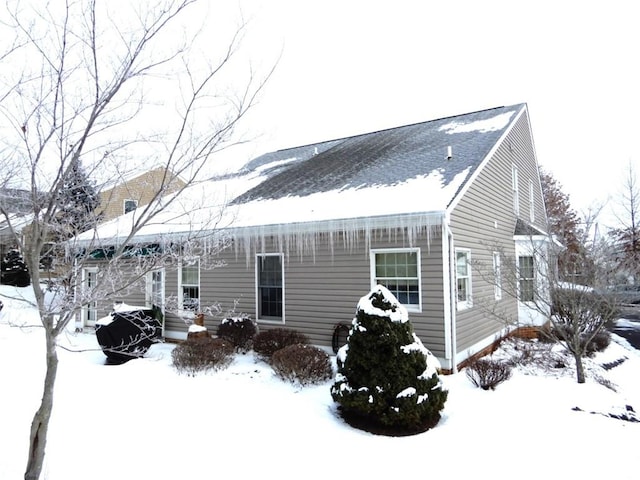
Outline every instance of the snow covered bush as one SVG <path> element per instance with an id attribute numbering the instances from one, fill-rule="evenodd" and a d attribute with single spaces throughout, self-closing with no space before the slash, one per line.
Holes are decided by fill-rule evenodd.
<path id="1" fill-rule="evenodd" d="M 172 357 L 173 365 L 179 373 L 193 376 L 198 373 L 209 370 L 217 370 L 226 367 L 233 359 L 234 348 L 232 344 L 222 339 L 207 337 L 198 337 L 189 339 L 176 346 L 172 352 Z"/>
<path id="2" fill-rule="evenodd" d="M 299 344 L 308 344 L 309 340 L 307 336 L 293 329 L 281 328 L 275 328 L 262 331 L 255 336 L 253 348 L 255 352 L 266 360 L 269 361 L 274 353 L 279 350 L 290 345 Z"/>
<path id="3" fill-rule="evenodd" d="M 277 375 L 284 380 L 305 385 L 321 383 L 331 378 L 333 372 L 329 356 L 326 352 L 319 348 L 312 345 L 304 344 L 294 344 L 283 348 L 273 353 L 270 363 Z"/>
<path id="4" fill-rule="evenodd" d="M 466 375 L 475 386 L 485 390 L 494 389 L 501 383 L 507 380 L 511 377 L 511 366 L 504 362 L 499 361 L 486 358 L 482 358 L 474 361 L 469 364 L 466 369 Z"/>
<path id="5" fill-rule="evenodd" d="M 217 330 L 217 336 L 233 344 L 237 352 L 245 353 L 252 348 L 254 338 L 257 333 L 257 329 L 255 324 L 249 317 L 234 317 L 223 319 Z"/>
<path id="6" fill-rule="evenodd" d="M 338 351 L 337 358 L 338 371 L 330 394 L 338 404 L 342 417 L 352 426 L 376 433 L 388 435 L 409 435 L 425 431 L 437 424 L 448 393 L 443 387 L 438 374 L 439 362 L 423 344 L 414 332 L 406 310 L 385 287 L 379 285 L 359 300 L 347 343 Z"/>

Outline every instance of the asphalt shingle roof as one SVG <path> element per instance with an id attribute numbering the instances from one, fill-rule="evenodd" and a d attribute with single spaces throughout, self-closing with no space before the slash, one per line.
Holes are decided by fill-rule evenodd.
<path id="1" fill-rule="evenodd" d="M 509 126 L 514 113 L 523 108 L 523 104 L 501 107 L 329 141 L 268 153 L 257 158 L 247 164 L 247 170 L 265 168 L 266 180 L 237 197 L 233 203 L 240 204 L 255 200 L 276 199 L 288 196 L 303 196 L 326 191 L 377 186 L 391 186 L 434 171 L 441 172 L 445 186 L 459 173 L 469 168 L 476 169 Z M 448 146 L 452 149 L 453 159 L 447 160 Z M 506 121 L 488 124 L 497 117 Z"/>

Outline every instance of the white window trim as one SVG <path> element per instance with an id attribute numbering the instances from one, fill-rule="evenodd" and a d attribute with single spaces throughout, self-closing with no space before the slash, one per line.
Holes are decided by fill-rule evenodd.
<path id="1" fill-rule="evenodd" d="M 519 191 L 518 170 L 516 164 L 512 164 L 512 181 L 513 201 L 514 213 L 518 216 L 520 211 L 519 198 Z"/>
<path id="2" fill-rule="evenodd" d="M 135 204 L 135 208 L 129 211 L 133 211 L 137 209 L 138 207 L 138 200 L 128 198 L 123 200 L 123 206 L 122 210 L 123 214 L 129 213 L 126 210 L 126 206 L 127 202 L 134 202 Z"/>
<path id="3" fill-rule="evenodd" d="M 162 289 L 160 293 L 160 305 L 158 305 L 164 313 L 166 283 L 165 270 L 164 268 L 158 268 L 147 272 L 146 277 L 146 281 L 145 300 L 147 308 L 153 306 L 153 300 L 152 296 L 153 290 L 153 274 L 159 271 L 162 275 Z"/>
<path id="4" fill-rule="evenodd" d="M 178 270 L 178 311 L 180 316 L 194 316 L 202 307 L 202 299 L 201 278 L 200 257 L 192 257 L 181 260 Z M 197 262 L 198 266 L 198 284 L 188 284 L 185 286 L 197 286 L 199 294 L 198 297 L 198 302 L 199 306 L 198 311 L 188 310 L 183 308 L 184 302 L 184 298 L 182 276 L 182 269 L 185 265 L 186 262 Z M 189 263 L 185 266 L 191 266 Z"/>
<path id="5" fill-rule="evenodd" d="M 370 249 L 370 285 L 372 289 L 376 286 L 376 268 L 375 255 L 379 253 L 401 253 L 405 252 L 410 253 L 416 253 L 417 261 L 418 300 L 418 304 L 402 304 L 408 310 L 406 311 L 419 313 L 422 312 L 422 294 L 421 263 L 421 255 L 420 248 L 415 247 L 413 248 L 397 248 L 375 249 Z"/>
<path id="6" fill-rule="evenodd" d="M 535 204 L 534 199 L 535 201 L 534 192 L 534 185 L 532 180 L 530 180 L 529 185 L 529 204 L 530 212 L 529 210 L 530 221 L 533 222 L 535 221 Z"/>
<path id="7" fill-rule="evenodd" d="M 458 253 L 464 253 L 467 257 L 468 272 L 467 276 L 468 280 L 467 291 L 467 295 L 465 300 L 457 300 L 457 310 L 459 311 L 469 309 L 473 306 L 472 295 L 472 288 L 473 280 L 472 282 L 471 259 L 471 250 L 467 248 L 455 248 L 455 266 L 456 264 L 455 272 L 456 300 L 457 298 L 457 284 L 458 280 L 457 263 L 457 259 Z"/>
<path id="8" fill-rule="evenodd" d="M 89 326 L 88 319 L 88 314 L 91 310 L 95 312 L 95 320 L 90 323 L 92 327 L 98 319 L 98 312 L 97 301 L 93 300 L 95 301 L 88 303 L 83 306 L 81 310 L 82 326 Z M 98 267 L 84 267 L 82 270 L 82 288 L 85 289 L 85 283 L 87 280 L 87 274 L 90 273 L 95 274 L 97 280 L 97 275 L 99 270 Z"/>
<path id="9" fill-rule="evenodd" d="M 280 253 L 261 253 L 255 255 L 255 279 L 254 283 L 255 287 L 255 303 L 256 321 L 261 323 L 283 325 L 285 324 L 285 298 L 286 300 L 285 284 L 284 254 Z M 259 263 L 260 258 L 269 256 L 280 256 L 282 289 L 282 316 L 280 319 L 274 318 L 260 318 L 260 311 L 259 278 Z"/>
<path id="10" fill-rule="evenodd" d="M 494 283 L 494 298 L 497 302 L 502 299 L 502 274 L 501 257 L 499 252 L 493 252 L 493 261 Z"/>
<path id="11" fill-rule="evenodd" d="M 517 290 L 518 302 L 522 304 L 529 305 L 535 305 L 535 297 L 538 292 L 538 277 L 536 274 L 536 270 L 537 260 L 536 255 L 532 253 L 530 254 L 523 253 L 518 255 L 516 260 L 517 262 L 516 266 L 517 274 Z M 532 281 L 533 289 L 534 301 L 528 300 L 522 300 L 521 283 L 522 278 L 520 271 L 520 259 L 526 257 L 532 259 L 533 277 L 529 278 L 528 276 L 526 279 Z"/>

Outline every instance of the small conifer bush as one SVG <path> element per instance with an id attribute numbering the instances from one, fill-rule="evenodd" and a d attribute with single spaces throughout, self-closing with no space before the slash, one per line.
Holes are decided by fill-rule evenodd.
<path id="1" fill-rule="evenodd" d="M 439 362 L 423 345 L 414 332 L 406 310 L 384 286 L 378 285 L 374 290 L 360 299 L 347 342 L 337 353 L 338 371 L 331 389 L 332 398 L 339 404 L 339 410 L 345 421 L 355 427 L 375 433 L 395 436 L 416 434 L 431 428 L 439 421 L 448 393 L 443 387 L 438 375 Z"/>
<path id="2" fill-rule="evenodd" d="M 186 340 L 174 348 L 172 352 L 172 357 L 173 365 L 179 373 L 193 376 L 203 371 L 221 369 L 229 365 L 233 358 L 234 349 L 233 345 L 223 339 L 207 337 L 201 337 Z"/>
<path id="3" fill-rule="evenodd" d="M 276 328 L 262 331 L 255 336 L 253 348 L 256 353 L 263 358 L 268 361 L 275 352 L 290 345 L 299 344 L 308 344 L 309 340 L 307 336 L 296 330 L 284 328 Z"/>
<path id="4" fill-rule="evenodd" d="M 466 369 L 466 375 L 476 387 L 486 390 L 493 390 L 501 383 L 507 380 L 511 377 L 511 366 L 503 362 L 485 358 L 481 358 L 470 363 Z"/>
<path id="5" fill-rule="evenodd" d="M 274 352 L 271 358 L 270 363 L 277 375 L 284 380 L 303 385 L 307 385 L 321 383 L 331 378 L 333 372 L 329 356 L 326 352 L 316 346 L 305 344 L 294 344 L 283 348 Z"/>
<path id="6" fill-rule="evenodd" d="M 249 317 L 234 317 L 224 319 L 218 327 L 217 330 L 217 336 L 231 343 L 237 352 L 244 353 L 252 349 L 254 336 L 257 334 L 257 329 L 255 324 Z"/>

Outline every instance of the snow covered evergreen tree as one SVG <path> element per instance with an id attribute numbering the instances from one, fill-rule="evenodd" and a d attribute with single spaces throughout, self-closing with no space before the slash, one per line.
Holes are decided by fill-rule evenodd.
<path id="1" fill-rule="evenodd" d="M 60 206 L 59 235 L 66 238 L 93 228 L 99 220 L 95 212 L 100 202 L 99 195 L 94 183 L 87 175 L 79 160 L 76 157 L 69 166 L 70 170 L 69 174 L 65 176 L 61 191 L 58 193 L 61 196 L 59 204 Z"/>
<path id="2" fill-rule="evenodd" d="M 347 342 L 337 353 L 338 372 L 330 392 L 334 400 L 340 404 L 341 414 L 346 421 L 357 428 L 387 435 L 408 435 L 422 432 L 434 426 L 439 420 L 448 392 L 444 390 L 438 375 L 439 362 L 423 344 L 414 332 L 406 310 L 384 286 L 379 285 L 360 300 Z"/>

